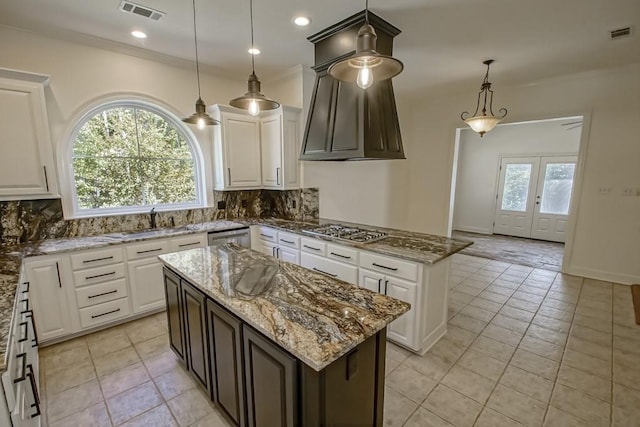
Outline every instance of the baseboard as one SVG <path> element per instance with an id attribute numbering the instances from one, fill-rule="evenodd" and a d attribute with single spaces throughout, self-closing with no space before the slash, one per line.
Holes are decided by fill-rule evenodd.
<path id="1" fill-rule="evenodd" d="M 490 235 L 492 234 L 492 230 L 486 228 L 474 227 L 458 226 L 454 226 L 453 229 L 455 231 L 469 232 L 473 233 Z"/>
<path id="2" fill-rule="evenodd" d="M 435 329 L 423 339 L 422 346 L 419 352 L 420 355 L 425 355 L 428 351 L 434 345 L 446 334 L 447 330 L 447 322 L 445 322 L 439 326 Z"/>
<path id="3" fill-rule="evenodd" d="M 567 274 L 604 281 L 620 284 L 628 285 L 640 283 L 640 276 L 637 276 L 620 273 L 616 273 L 607 271 L 577 266 L 569 266 L 566 271 L 562 271 Z"/>

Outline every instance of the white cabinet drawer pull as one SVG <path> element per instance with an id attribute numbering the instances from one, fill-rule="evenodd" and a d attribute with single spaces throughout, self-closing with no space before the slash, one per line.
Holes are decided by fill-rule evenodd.
<path id="1" fill-rule="evenodd" d="M 385 266 L 380 264 L 378 264 L 374 262 L 372 265 L 378 267 L 386 269 L 392 271 L 398 271 L 398 268 L 394 268 Z"/>
<path id="2" fill-rule="evenodd" d="M 309 249 L 317 251 L 321 251 L 321 249 L 319 248 L 314 247 L 306 245 L 303 245 L 303 247 Z"/>
<path id="3" fill-rule="evenodd" d="M 262 233 L 260 233 L 260 236 L 271 239 L 273 238 L 273 235 L 269 235 Z"/>
<path id="4" fill-rule="evenodd" d="M 122 309 L 118 308 L 114 310 L 113 310 L 100 314 L 96 315 L 92 315 L 91 318 L 93 319 L 110 314 L 118 312 Z"/>
<path id="5" fill-rule="evenodd" d="M 101 274 L 96 275 L 88 276 L 85 277 L 86 280 L 89 280 L 97 278 L 102 277 L 113 275 L 117 274 L 115 273 L 117 272 L 113 271 L 112 272 Z"/>
<path id="6" fill-rule="evenodd" d="M 332 255 L 337 256 L 344 259 L 350 259 L 353 257 L 349 256 L 346 256 L 338 253 L 332 252 L 329 253 Z"/>
<path id="7" fill-rule="evenodd" d="M 107 256 L 109 257 L 105 257 L 88 260 L 84 260 L 81 262 L 86 263 L 90 263 L 94 262 L 107 260 L 112 259 L 115 257 L 113 256 Z"/>
<path id="8" fill-rule="evenodd" d="M 199 244 L 201 242 L 197 241 L 195 242 L 186 243 L 182 244 L 179 244 L 178 247 L 185 247 Z"/>
<path id="9" fill-rule="evenodd" d="M 338 276 L 337 274 L 332 274 L 317 268 L 313 267 L 313 270 L 335 278 L 335 277 L 339 277 Z"/>
<path id="10" fill-rule="evenodd" d="M 16 360 L 22 358 L 21 372 L 21 376 L 14 379 L 13 383 L 18 383 L 25 380 L 26 378 L 27 353 L 21 353 L 16 356 Z"/>
<path id="11" fill-rule="evenodd" d="M 98 294 L 95 295 L 91 295 L 86 298 L 92 299 L 93 298 L 94 298 L 111 294 L 116 293 L 118 292 L 117 288 L 116 290 L 114 290 Z"/>
<path id="12" fill-rule="evenodd" d="M 160 251 L 163 249 L 161 248 L 156 248 L 148 250 L 140 251 L 135 252 L 138 254 L 142 254 L 154 252 Z"/>
<path id="13" fill-rule="evenodd" d="M 296 242 L 283 239 L 280 239 L 281 242 L 284 242 L 290 244 L 296 244 L 294 243 Z"/>
<path id="14" fill-rule="evenodd" d="M 17 341 L 19 342 L 22 342 L 27 341 L 28 337 L 27 338 L 28 332 L 28 322 L 26 321 L 24 321 L 19 323 L 20 327 L 24 333 L 23 333 L 21 338 Z"/>

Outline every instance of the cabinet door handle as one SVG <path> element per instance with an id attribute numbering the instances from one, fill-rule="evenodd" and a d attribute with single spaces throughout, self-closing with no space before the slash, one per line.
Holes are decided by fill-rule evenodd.
<path id="1" fill-rule="evenodd" d="M 103 313 L 96 315 L 92 315 L 91 318 L 93 319 L 110 314 L 118 312 L 122 309 L 118 308 L 114 310 L 113 310 Z"/>
<path id="2" fill-rule="evenodd" d="M 26 373 L 27 357 L 26 353 L 21 353 L 16 356 L 17 359 L 22 359 L 21 373 L 20 377 L 15 378 L 13 382 L 16 383 L 23 381 L 26 379 Z"/>
<path id="3" fill-rule="evenodd" d="M 331 277 L 338 277 L 338 275 L 336 274 L 332 274 L 317 268 L 313 267 L 312 269 L 315 271 L 322 273 Z"/>
<path id="4" fill-rule="evenodd" d="M 26 285 L 26 289 L 22 291 L 23 295 L 24 293 L 28 293 L 29 291 L 30 286 L 30 282 L 28 281 L 22 283 Z"/>
<path id="5" fill-rule="evenodd" d="M 277 249 L 274 247 L 272 247 L 272 256 L 275 257 L 276 257 L 275 250 Z"/>
<path id="6" fill-rule="evenodd" d="M 280 184 L 280 169 L 278 166 L 276 169 L 276 182 L 279 187 Z"/>
<path id="7" fill-rule="evenodd" d="M 28 329 L 28 322 L 24 321 L 19 323 L 19 327 L 21 328 L 21 332 L 23 332 L 22 336 L 19 340 L 18 338 L 18 342 L 22 342 L 27 341 Z"/>
<path id="8" fill-rule="evenodd" d="M 303 245 L 303 247 L 309 249 L 317 251 L 321 251 L 321 249 L 320 248 L 312 247 L 307 245 Z"/>
<path id="9" fill-rule="evenodd" d="M 378 282 L 378 293 L 381 293 L 381 283 L 382 279 L 379 279 Z"/>
<path id="10" fill-rule="evenodd" d="M 114 275 L 117 273 L 114 271 L 112 272 L 101 274 L 96 275 L 88 276 L 85 277 L 85 280 L 89 280 L 97 278 L 102 277 L 113 275 Z"/>
<path id="11" fill-rule="evenodd" d="M 386 269 L 392 271 L 396 271 L 399 269 L 397 268 L 389 267 L 382 265 L 378 264 L 374 262 L 372 265 L 378 267 Z"/>
<path id="12" fill-rule="evenodd" d="M 384 294 L 387 295 L 387 291 L 388 283 L 390 281 L 386 280 L 385 281 L 385 290 Z"/>
<path id="13" fill-rule="evenodd" d="M 198 240 L 197 242 L 193 242 L 189 243 L 179 244 L 178 247 L 184 247 L 196 245 L 200 243 Z"/>
<path id="14" fill-rule="evenodd" d="M 47 170 L 45 165 L 43 165 L 44 177 L 45 181 L 46 191 L 49 192 L 49 184 L 48 179 Z"/>
<path id="15" fill-rule="evenodd" d="M 228 168 L 228 185 L 231 185 L 231 170 L 232 169 Z"/>
<path id="16" fill-rule="evenodd" d="M 154 252 L 160 251 L 163 249 L 161 248 L 156 248 L 148 250 L 140 251 L 135 252 L 138 254 L 142 254 Z"/>
<path id="17" fill-rule="evenodd" d="M 38 347 L 39 343 L 38 338 L 37 331 L 33 314 L 32 310 L 29 310 L 29 313 L 27 313 L 26 317 L 29 317 L 31 322 L 34 336 L 33 341 L 32 347 Z"/>
<path id="18" fill-rule="evenodd" d="M 346 256 L 338 253 L 332 252 L 330 252 L 330 254 L 344 259 L 351 259 L 351 256 Z"/>
<path id="19" fill-rule="evenodd" d="M 29 299 L 27 298 L 23 298 L 25 299 L 21 299 L 20 302 L 25 303 L 25 307 L 24 310 L 21 311 L 20 314 L 23 314 L 28 312 L 31 311 L 29 307 Z"/>
<path id="20" fill-rule="evenodd" d="M 107 260 L 112 259 L 115 257 L 113 256 L 107 256 L 109 257 L 105 257 L 93 259 L 87 260 L 83 260 L 83 263 L 90 263 L 94 262 Z"/>
<path id="21" fill-rule="evenodd" d="M 295 242 L 293 241 L 289 241 L 284 239 L 280 239 L 281 242 L 284 242 L 290 244 L 295 244 Z"/>
<path id="22" fill-rule="evenodd" d="M 88 296 L 87 298 L 90 299 L 102 296 L 111 294 L 116 293 L 118 292 L 117 288 L 116 290 L 114 290 L 98 294 Z"/>
<path id="23" fill-rule="evenodd" d="M 60 274 L 59 265 L 59 264 L 56 260 L 56 266 L 57 276 L 59 287 L 60 288 L 62 288 L 61 278 Z"/>
<path id="24" fill-rule="evenodd" d="M 260 233 L 260 236 L 265 237 L 271 239 L 274 237 L 272 235 L 268 235 L 263 233 Z"/>
<path id="25" fill-rule="evenodd" d="M 30 363 L 28 366 L 30 372 L 26 374 L 28 375 L 30 380 L 29 382 L 32 389 L 34 399 L 34 403 L 29 406 L 35 408 L 36 412 L 30 415 L 30 418 L 34 418 L 41 415 L 40 406 L 40 400 L 38 391 L 32 365 Z"/>

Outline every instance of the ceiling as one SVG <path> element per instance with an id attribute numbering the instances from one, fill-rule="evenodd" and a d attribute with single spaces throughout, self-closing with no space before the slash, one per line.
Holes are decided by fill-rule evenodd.
<path id="1" fill-rule="evenodd" d="M 387 0 L 369 0 L 371 10 L 403 31 L 395 40 L 394 56 L 405 63 L 405 71 L 393 80 L 398 92 L 422 93 L 479 86 L 484 72 L 483 59 L 497 59 L 490 72 L 495 91 L 502 85 L 527 84 L 552 77 L 640 62 L 640 39 L 637 35 L 614 41 L 609 38 L 609 30 L 640 24 L 640 0 Z M 165 12 L 167 16 L 157 21 L 119 11 L 120 0 L 3 0 L 0 4 L 0 24 L 49 35 L 97 41 L 108 46 L 128 46 L 192 61 L 194 57 L 192 11 L 191 0 L 138 0 L 134 2 Z M 360 0 L 255 0 L 254 5 L 255 35 L 256 45 L 263 53 L 256 57 L 256 73 L 266 82 L 299 64 L 313 65 L 313 46 L 305 38 L 363 9 L 365 3 Z M 250 44 L 249 0 L 197 0 L 198 43 L 201 63 L 231 77 L 250 74 L 250 57 L 247 51 Z M 311 16 L 312 24 L 304 28 L 294 26 L 291 19 L 298 14 Z M 149 37 L 141 42 L 129 35 L 133 29 L 145 30 Z"/>

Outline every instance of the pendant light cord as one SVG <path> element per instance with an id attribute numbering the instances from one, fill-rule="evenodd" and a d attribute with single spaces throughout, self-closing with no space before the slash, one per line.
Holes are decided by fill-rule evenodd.
<path id="1" fill-rule="evenodd" d="M 195 0 L 192 0 L 193 8 L 193 15 L 194 37 L 195 51 L 197 78 L 198 92 L 199 100 L 201 97 L 200 81 L 199 72 L 199 60 L 198 53 L 197 36 L 196 15 L 196 11 Z"/>
<path id="2" fill-rule="evenodd" d="M 255 57 L 254 38 L 254 34 L 253 13 L 253 0 L 250 0 L 250 13 L 251 35 L 251 44 L 252 52 L 251 56 L 252 62 L 252 74 L 255 74 Z"/>

